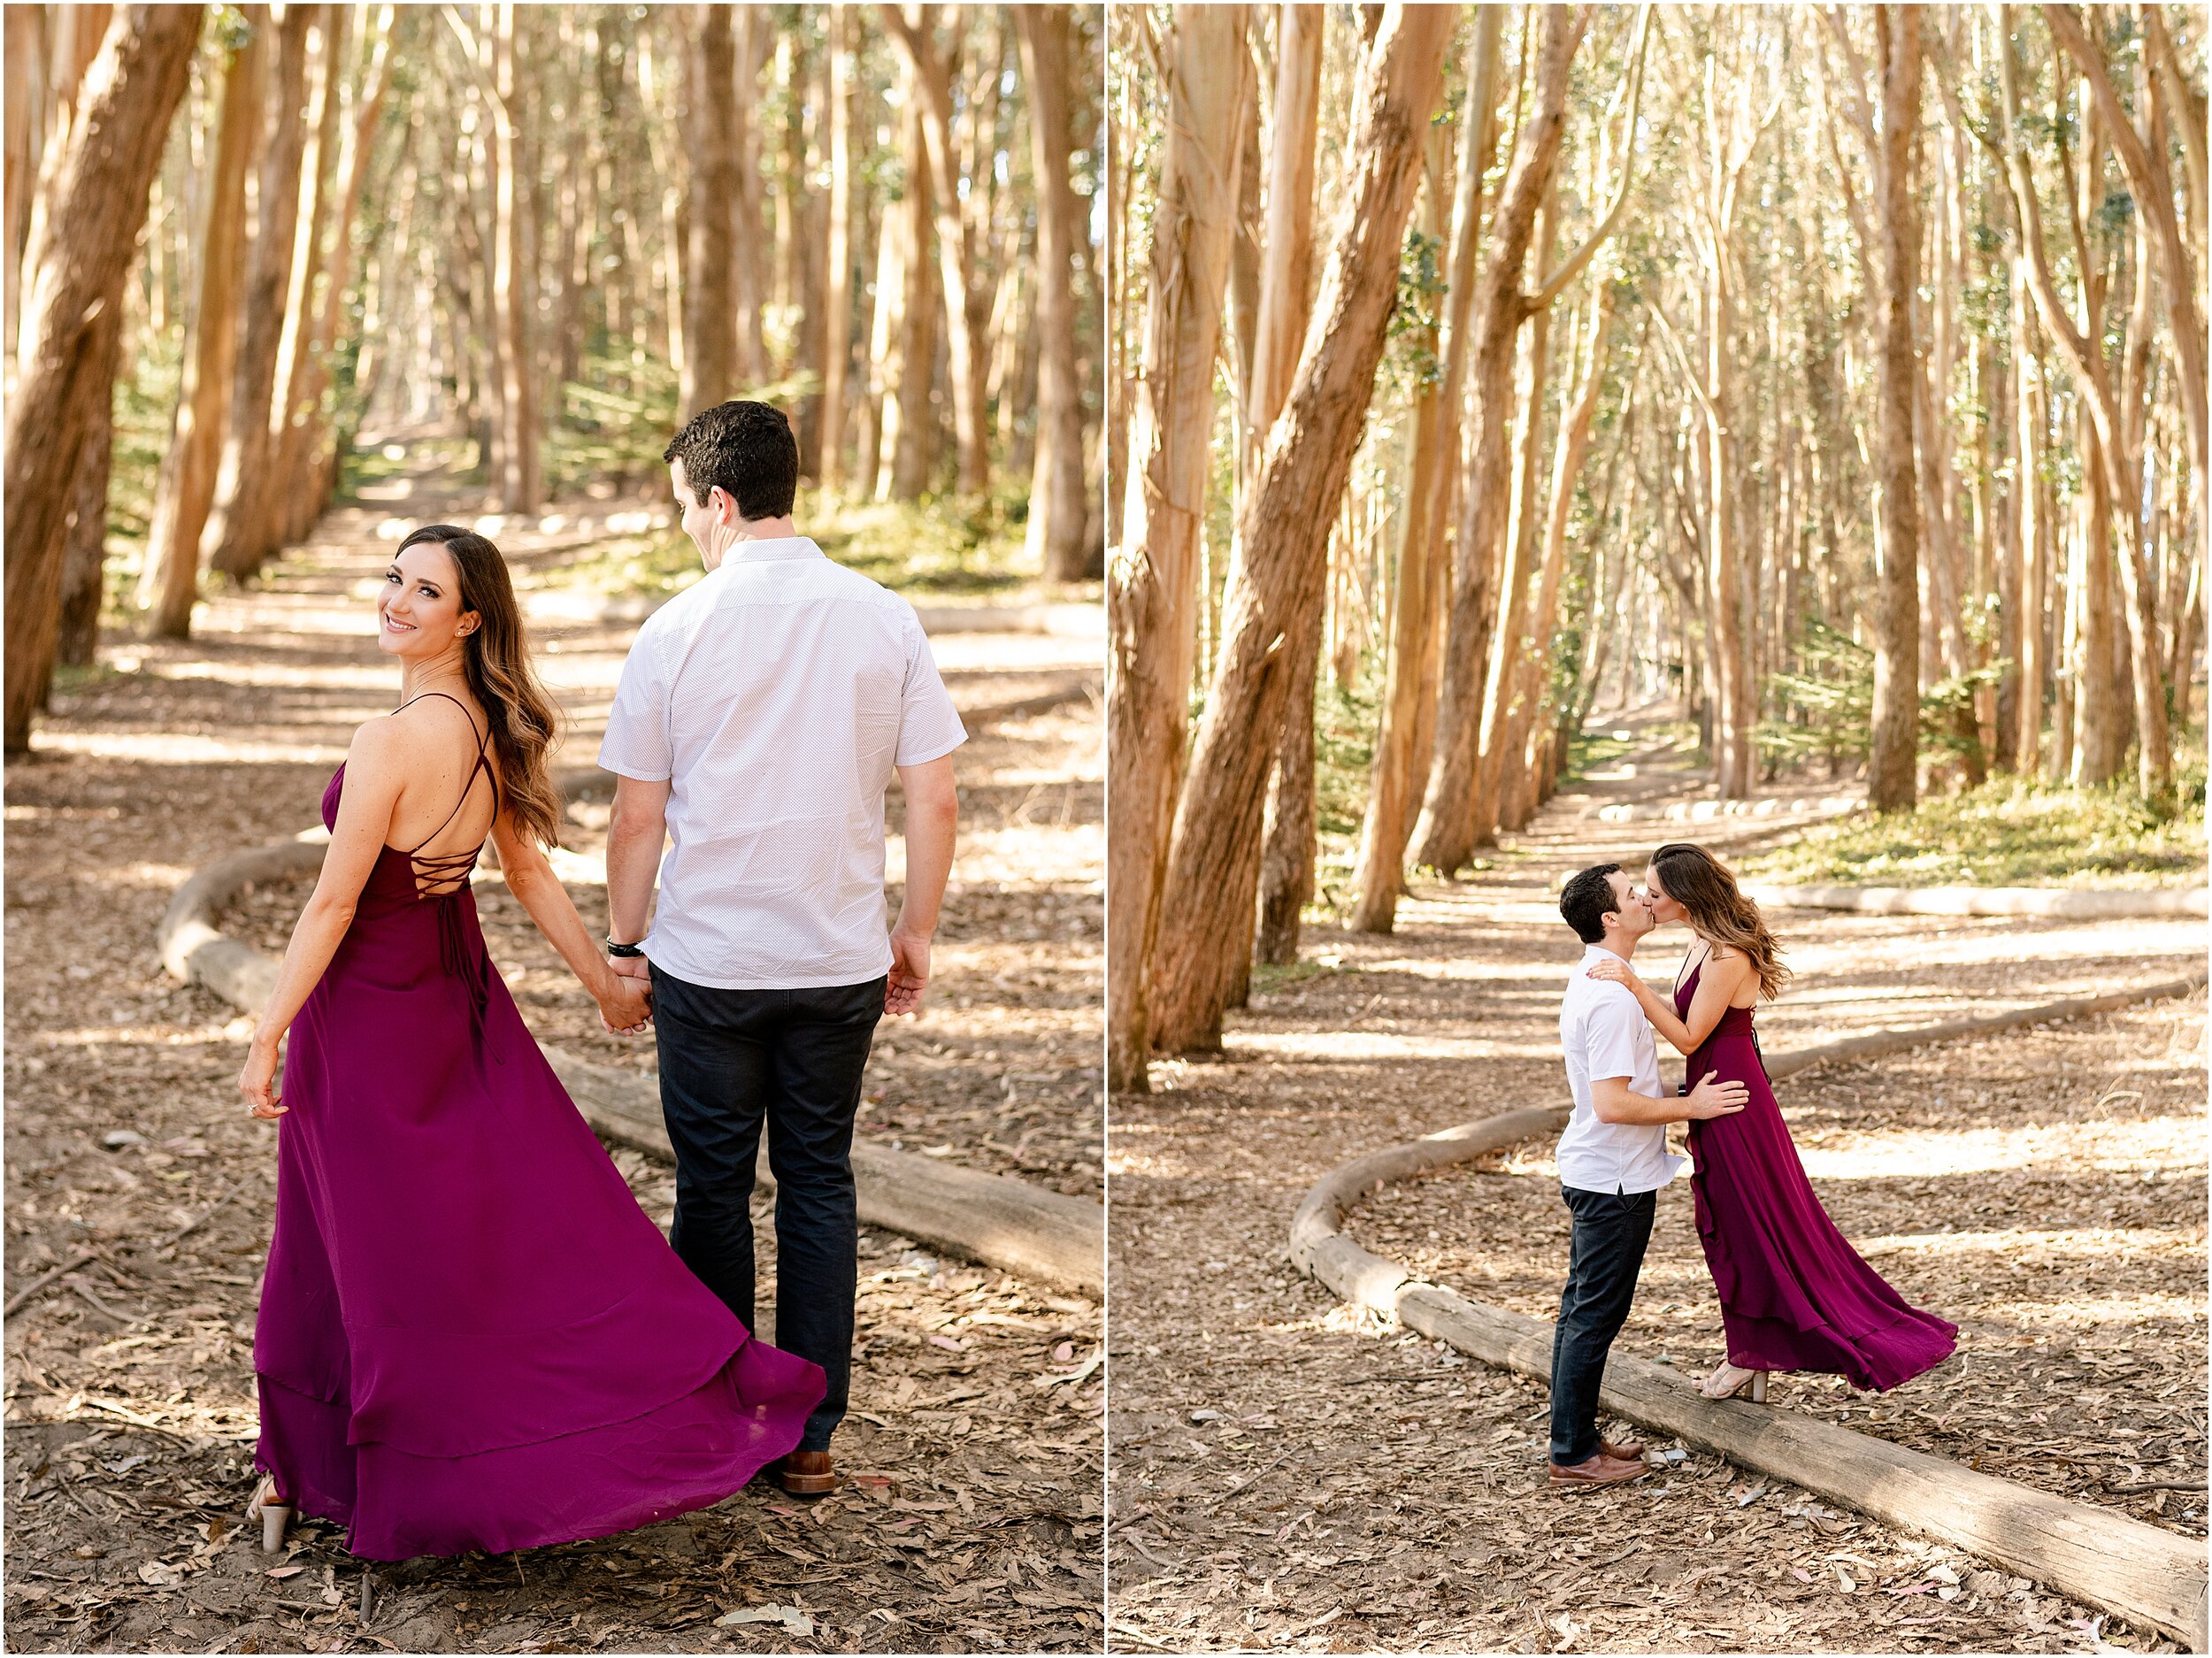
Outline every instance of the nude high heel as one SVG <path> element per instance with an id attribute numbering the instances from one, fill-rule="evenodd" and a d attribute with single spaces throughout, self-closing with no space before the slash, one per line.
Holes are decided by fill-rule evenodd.
<path id="1" fill-rule="evenodd" d="M 1747 1370 L 1725 1361 L 1700 1385 L 1700 1392 L 1708 1399 L 1723 1400 L 1747 1394 L 1751 1402 L 1766 1403 L 1768 1396 L 1768 1371 L 1762 1370 Z"/>
<path id="2" fill-rule="evenodd" d="M 282 1547 L 285 1534 L 294 1513 L 293 1506 L 274 1501 L 278 1494 L 273 1476 L 265 1475 L 257 1485 L 247 1508 L 246 1517 L 249 1524 L 257 1516 L 262 1524 L 262 1548 L 264 1552 L 274 1552 Z"/>

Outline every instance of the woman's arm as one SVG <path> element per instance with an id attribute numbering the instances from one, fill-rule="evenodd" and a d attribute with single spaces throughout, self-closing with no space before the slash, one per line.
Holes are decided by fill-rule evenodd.
<path id="1" fill-rule="evenodd" d="M 641 1029 L 648 1017 L 646 981 L 618 975 L 607 963 L 543 853 L 533 840 L 518 833 L 510 812 L 503 810 L 493 826 L 492 835 L 506 884 L 537 926 L 598 1005 L 608 1029 L 624 1033 Z"/>
<path id="2" fill-rule="evenodd" d="M 1689 1008 L 1681 1039 L 1670 1034 L 1669 1039 L 1686 1057 L 1709 1037 L 1743 986 L 1751 971 L 1749 959 L 1739 950 L 1715 948 L 1709 951 L 1700 971 L 1698 986 Z"/>
<path id="3" fill-rule="evenodd" d="M 315 888 L 303 907 L 286 949 L 272 994 L 260 1016 L 238 1086 L 256 1117 L 272 1118 L 284 1114 L 274 1087 L 281 1039 L 327 968 L 351 923 L 360 894 L 385 845 L 403 782 L 403 745 L 394 718 L 383 716 L 360 726 L 349 748 L 343 788 L 331 841 Z"/>
<path id="4" fill-rule="evenodd" d="M 1686 1017 L 1678 1014 L 1670 999 L 1662 996 L 1624 962 L 1610 959 L 1597 963 L 1588 970 L 1590 977 L 1625 985 L 1634 994 L 1655 1032 L 1684 1055 L 1692 1055 L 1707 1038 L 1741 987 L 1750 964 L 1740 952 L 1708 953 Z"/>
<path id="5" fill-rule="evenodd" d="M 1669 1000 L 1659 994 L 1624 961 L 1610 956 L 1588 969 L 1588 977 L 1623 985 L 1632 992 L 1652 1027 L 1685 1054 L 1694 1050 L 1694 1041 L 1685 1047 L 1686 1027 Z"/>

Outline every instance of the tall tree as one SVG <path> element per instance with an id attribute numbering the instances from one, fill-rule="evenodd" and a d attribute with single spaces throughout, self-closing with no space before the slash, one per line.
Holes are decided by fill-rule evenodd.
<path id="1" fill-rule="evenodd" d="M 1281 726 L 1290 669 L 1285 641 L 1294 641 L 1322 602 L 1328 533 L 1361 433 L 1397 288 L 1398 253 L 1419 177 L 1425 130 L 1436 106 L 1455 14 L 1448 8 L 1388 5 L 1364 55 L 1356 86 L 1340 212 L 1296 381 L 1265 450 L 1257 483 L 1239 516 L 1243 560 L 1230 576 L 1219 654 L 1175 821 L 1164 887 L 1177 926 L 1156 940 L 1150 1041 L 1164 1052 L 1217 1045 L 1226 989 L 1248 956 L 1257 838 L 1269 759 Z"/>
<path id="2" fill-rule="evenodd" d="M 1874 9 L 1881 116 L 1877 171 L 1879 232 L 1878 381 L 1879 406 L 1880 525 L 1874 619 L 1874 675 L 1868 789 L 1869 803 L 1878 811 L 1910 811 L 1916 802 L 1920 637 L 1918 575 L 1920 533 L 1912 404 L 1919 369 L 1914 352 L 1911 305 L 1919 270 L 1920 241 L 1915 188 L 1922 56 L 1920 13 L 1913 5 L 1884 5 Z"/>
<path id="3" fill-rule="evenodd" d="M 1551 191 L 1564 134 L 1569 69 L 1590 18 L 1590 8 L 1557 6 L 1544 10 L 1533 68 L 1534 104 L 1515 140 L 1515 157 L 1488 236 L 1494 247 L 1479 290 L 1471 363 L 1475 428 L 1457 534 L 1454 589 L 1440 683 L 1432 761 L 1409 852 L 1414 862 L 1453 872 L 1466 863 L 1477 843 L 1477 779 L 1486 666 L 1491 655 L 1498 557 L 1511 500 L 1510 475 L 1514 349 L 1523 323 L 1548 305 L 1579 266 L 1555 272 L 1533 296 L 1523 292 L 1522 279 L 1540 208 Z"/>
<path id="4" fill-rule="evenodd" d="M 1160 892 L 1184 758 L 1184 732 L 1196 631 L 1198 538 L 1206 489 L 1212 381 L 1239 194 L 1239 131 L 1245 102 L 1254 95 L 1252 62 L 1243 45 L 1247 8 L 1234 5 L 1181 5 L 1161 55 L 1165 136 L 1151 226 L 1142 373 L 1136 379 L 1128 438 L 1129 471 L 1118 541 L 1109 557 L 1108 773 L 1117 828 L 1108 845 L 1108 1066 L 1110 1088 L 1145 1092 L 1149 1044 L 1148 962 L 1161 927 Z"/>
<path id="5" fill-rule="evenodd" d="M 26 333 L 8 411 L 5 462 L 5 750 L 12 755 L 27 749 L 33 716 L 50 671 L 65 526 L 85 435 L 114 385 L 92 357 L 100 316 L 121 307 L 123 288 L 172 118 L 187 86 L 204 8 L 194 4 L 117 7 L 97 56 L 88 69 L 60 162 L 42 182 L 49 233 L 25 307 Z"/>
<path id="6" fill-rule="evenodd" d="M 202 533 L 201 559 L 235 579 L 250 576 L 258 568 L 269 548 L 261 536 L 258 507 L 270 473 L 271 411 L 300 203 L 300 183 L 304 149 L 309 35 L 325 7 L 289 4 L 276 27 L 258 144 L 257 204 L 215 494 Z"/>
<path id="7" fill-rule="evenodd" d="M 684 127 L 689 159 L 688 242 L 684 293 L 685 356 L 680 378 L 680 414 L 686 418 L 737 395 L 736 275 L 734 215 L 738 191 L 739 142 L 733 88 L 736 61 L 733 21 L 736 9 L 722 4 L 698 4 L 692 8 L 696 27 L 686 62 L 687 114 Z"/>
<path id="8" fill-rule="evenodd" d="M 1098 573 L 1094 548 L 1087 534 L 1089 505 L 1083 448 L 1082 392 L 1076 327 L 1075 263 L 1082 236 L 1081 216 L 1070 173 L 1073 141 L 1073 91 L 1070 59 L 1071 16 L 1064 5 L 1023 5 L 1013 8 L 1028 96 L 1033 175 L 1037 199 L 1037 295 L 1033 329 L 1038 343 L 1037 435 L 1028 506 L 1027 551 L 1048 580 L 1070 581 Z"/>
<path id="9" fill-rule="evenodd" d="M 214 142 L 194 236 L 192 292 L 187 306 L 180 389 L 157 480 L 138 599 L 157 637 L 188 638 L 197 591 L 201 535 L 211 502 L 231 389 L 239 292 L 246 250 L 246 177 L 259 121 L 262 77 L 271 26 L 266 6 L 250 6 L 227 43 Z"/>
<path id="10" fill-rule="evenodd" d="M 1442 637 L 1437 624 L 1449 602 L 1446 527 L 1453 516 L 1468 342 L 1481 249 L 1483 181 L 1494 158 L 1497 67 L 1505 8 L 1486 6 L 1479 11 L 1454 202 L 1445 313 L 1438 344 L 1442 366 L 1440 382 L 1417 403 L 1408 497 L 1399 546 L 1391 648 L 1386 665 L 1382 713 L 1354 876 L 1358 893 L 1350 924 L 1360 932 L 1390 933 L 1403 886 L 1403 858 L 1432 738 Z"/>

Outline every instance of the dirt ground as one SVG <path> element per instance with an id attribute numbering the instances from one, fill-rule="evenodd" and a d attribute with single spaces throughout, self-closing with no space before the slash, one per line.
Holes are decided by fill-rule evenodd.
<path id="1" fill-rule="evenodd" d="M 448 505 L 429 494 L 340 514 L 257 590 L 216 603 L 191 645 L 107 644 L 101 674 L 59 699 L 30 760 L 7 768 L 7 1280 L 12 1295 L 65 1265 L 6 1321 L 7 1644 L 22 1650 L 369 1651 L 1019 1650 L 1095 1647 L 1100 1637 L 1102 1309 L 865 1231 L 854 1414 L 838 1442 L 849 1489 L 804 1507 L 762 1482 L 710 1510 L 626 1536 L 547 1550 L 375 1569 L 363 1622 L 363 1570 L 329 1525 L 303 1525 L 281 1563 L 262 1555 L 240 1526 L 254 1430 L 250 1334 L 275 1181 L 273 1126 L 248 1118 L 232 1090 L 250 1022 L 202 988 L 174 986 L 153 957 L 153 928 L 176 885 L 201 863 L 306 828 L 355 723 L 390 706 L 395 678 L 373 649 L 364 585 L 389 554 L 379 525 Z M 956 702 L 989 713 L 960 757 L 964 828 L 925 1017 L 885 1028 L 872 1066 L 864 1134 L 1081 1194 L 1099 1190 L 1098 1025 L 1102 815 L 1094 638 L 954 631 L 936 643 Z M 558 584 L 558 566 L 589 548 L 572 518 L 559 533 L 505 528 L 548 674 L 577 722 L 563 761 L 588 763 L 630 625 L 593 620 Z M 493 950 L 536 1031 L 605 1063 L 650 1063 L 650 1046 L 609 1040 L 495 879 L 477 887 Z M 238 931 L 280 948 L 298 892 L 251 894 Z M 616 1156 L 649 1212 L 666 1224 L 672 1171 L 626 1150 Z M 603 893 L 570 881 L 589 925 L 603 919 Z M 571 841 L 588 865 L 596 841 L 585 810 Z"/>
<path id="2" fill-rule="evenodd" d="M 1676 826 L 1598 820 L 1601 805 L 1681 787 L 1658 768 L 1565 794 L 1477 879 L 1421 888 L 1392 938 L 1312 932 L 1299 967 L 1265 977 L 1217 1058 L 1156 1064 L 1152 1094 L 1115 1099 L 1109 1142 L 1114 1221 L 1109 1642 L 1118 1650 L 2070 1651 L 2167 1645 L 1947 1548 L 1882 1527 L 1693 1451 L 1628 1491 L 1555 1499 L 1545 1488 L 1546 1389 L 1350 1311 L 1287 1264 L 1287 1220 L 1311 1181 L 1358 1154 L 1518 1106 L 1564 1098 L 1555 1034 L 1558 985 L 1581 949 L 1555 916 L 1559 876 L 1605 857 L 1632 865 Z M 1801 1075 L 1778 1090 L 1816 1184 L 1844 1229 L 1909 1295 L 1962 1325 L 1962 1356 L 1888 1396 L 1855 1397 L 1829 1381 L 1783 1381 L 1777 1408 L 1809 1410 L 2193 1535 L 2204 1534 L 2204 1001 L 2201 994 L 2091 1021 Z M 1850 1033 L 2176 977 L 2204 954 L 2203 923 L 2052 924 L 1787 913 L 1776 918 L 1799 981 L 1761 1024 L 1770 1053 Z M 1357 1239 L 1474 1296 L 1543 1316 L 1555 1311 L 1567 1233 L 1543 1143 L 1378 1194 L 1348 1224 Z M 1717 1310 L 1680 1190 L 1666 1194 L 1626 1349 L 1701 1370 L 1719 1356 Z M 1639 962 L 1663 980 L 1679 955 L 1682 934 L 1656 933 Z M 1699 828 L 1723 856 L 1746 832 Z"/>

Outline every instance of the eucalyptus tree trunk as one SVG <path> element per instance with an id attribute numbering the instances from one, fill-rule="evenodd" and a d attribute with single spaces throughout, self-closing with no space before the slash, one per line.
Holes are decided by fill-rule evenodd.
<path id="1" fill-rule="evenodd" d="M 720 4 L 695 6 L 695 36 L 687 62 L 685 140 L 689 164 L 688 239 L 683 311 L 685 351 L 680 379 L 680 418 L 685 418 L 735 396 L 737 387 L 735 210 L 738 167 L 737 112 L 731 95 L 734 75 L 733 8 Z"/>
<path id="2" fill-rule="evenodd" d="M 1878 387 L 1881 537 L 1871 616 L 1875 661 L 1869 769 L 1869 802 L 1878 812 L 1911 811 L 1916 806 L 1919 684 L 1919 524 L 1912 416 L 1913 385 L 1919 373 L 1911 332 L 1911 295 L 1917 278 L 1919 247 L 1913 149 L 1919 119 L 1921 54 L 1919 12 L 1908 4 L 1874 9 L 1883 119 L 1876 167 L 1879 226 Z"/>
<path id="3" fill-rule="evenodd" d="M 247 8 L 247 27 L 225 65 L 213 146 L 202 193 L 191 263 L 193 290 L 187 304 L 179 395 L 157 481 L 138 604 L 153 612 L 149 624 L 157 637 L 186 639 L 197 595 L 201 535 L 212 498 L 232 384 L 239 291 L 246 252 L 245 183 L 257 129 L 269 21 L 265 6 Z"/>
<path id="4" fill-rule="evenodd" d="M 279 531 L 287 541 L 303 537 L 330 499 L 334 487 L 337 458 L 332 439 L 332 421 L 323 403 L 353 263 L 353 231 L 391 80 L 391 38 L 396 8 L 389 4 L 375 7 L 364 50 L 366 61 L 339 157 L 326 284 L 314 315 L 290 420 L 284 430 L 277 475 L 299 483 L 291 491 L 292 505 Z M 364 338 L 374 333 L 368 318 L 364 318 Z"/>
<path id="5" fill-rule="evenodd" d="M 2020 131 L 2019 98 L 2009 6 L 2000 6 L 2000 81 L 2005 119 L 2004 157 L 2039 319 L 2070 366 L 2096 441 L 2093 457 L 2109 510 L 2121 529 L 2118 565 L 2125 604 L 2137 741 L 2139 790 L 2155 811 L 2170 810 L 2172 800 L 2170 736 L 2157 640 L 2154 591 L 2146 563 L 2139 482 L 2109 378 L 2101 346 L 2101 328 L 2093 334 L 2068 316 L 2053 279 L 2042 238 L 2040 209 L 2029 155 Z M 2092 756 L 2085 767 L 2093 772 L 2101 757 Z M 2087 312 L 2093 322 L 2102 315 L 2101 305 Z"/>
<path id="6" fill-rule="evenodd" d="M 1413 456 L 1397 561 L 1397 582 L 1381 714 L 1354 876 L 1357 896 L 1349 924 L 1357 931 L 1389 933 L 1403 884 L 1403 858 L 1424 765 L 1432 749 L 1443 613 L 1449 601 L 1446 533 L 1455 503 L 1467 349 L 1480 250 L 1482 182 L 1494 157 L 1497 64 L 1505 9 L 1484 6 L 1477 14 L 1473 58 L 1461 134 L 1438 386 L 1424 391 L 1414 410 Z"/>
<path id="7" fill-rule="evenodd" d="M 843 449 L 847 414 L 847 386 L 851 357 L 851 298 L 853 288 L 851 221 L 854 208 L 852 181 L 853 85 L 856 70 L 850 7 L 841 0 L 828 7 L 828 161 L 831 175 L 822 303 L 824 338 L 822 391 L 819 403 L 818 479 L 824 491 L 834 495 L 843 487 L 846 476 Z"/>
<path id="8" fill-rule="evenodd" d="M 1290 390 L 1307 328 L 1314 239 L 1314 191 L 1321 61 L 1326 12 L 1319 5 L 1285 4 L 1279 8 L 1278 63 L 1265 169 L 1264 225 L 1260 236 L 1246 416 L 1250 449 L 1243 471 L 1249 483 Z M 1292 679 L 1265 819 L 1256 944 L 1258 959 L 1277 965 L 1295 961 L 1302 908 L 1313 894 L 1316 831 L 1314 695 L 1320 642 L 1318 610 L 1304 634 L 1290 641 Z M 1240 986 L 1233 1001 L 1244 1001 Z"/>
<path id="9" fill-rule="evenodd" d="M 1087 539 L 1088 489 L 1086 481 L 1074 278 L 1076 256 L 1082 236 L 1082 215 L 1069 177 L 1073 140 L 1073 91 L 1069 59 L 1070 14 L 1064 5 L 1024 5 L 1014 8 L 1024 77 L 1028 88 L 1032 163 L 1037 196 L 1037 291 L 1032 334 L 1037 344 L 1036 441 L 1030 489 L 1026 549 L 1047 580 L 1072 581 L 1097 574 L 1096 550 Z M 1012 389 L 1006 388 L 1001 397 L 1010 404 Z"/>
<path id="10" fill-rule="evenodd" d="M 275 30 L 258 145 L 257 215 L 250 254 L 224 440 L 212 503 L 202 533 L 201 558 L 233 578 L 243 579 L 257 571 L 267 549 L 256 531 L 257 500 L 271 464 L 272 407 L 300 204 L 309 30 L 321 7 L 291 4 Z"/>
<path id="11" fill-rule="evenodd" d="M 273 376 L 266 468 L 240 516 L 257 561 L 265 559 L 281 547 L 292 522 L 313 518 L 311 487 L 302 466 L 305 402 L 315 318 L 311 305 L 323 265 L 323 233 L 328 214 L 337 153 L 344 46 L 352 9 L 343 4 L 326 5 L 318 33 L 300 182 L 301 195 L 284 304 L 284 319 Z"/>
<path id="12" fill-rule="evenodd" d="M 880 9 L 888 35 L 900 50 L 909 73 L 908 84 L 919 91 L 918 112 L 933 205 L 941 288 L 947 326 L 947 357 L 957 459 L 957 483 L 962 494 L 980 495 L 988 487 L 987 418 L 983 395 L 986 364 L 980 349 L 973 301 L 976 285 L 972 231 L 963 208 L 954 138 L 953 81 L 958 65 L 940 53 L 934 38 L 934 9 L 885 4 Z"/>
<path id="13" fill-rule="evenodd" d="M 1108 771 L 1116 827 L 1109 843 L 1108 1065 L 1110 1087 L 1144 1093 L 1150 1042 L 1149 961 L 1161 929 L 1161 894 L 1179 787 L 1199 606 L 1197 545 L 1206 495 L 1213 377 L 1239 195 L 1237 137 L 1244 104 L 1254 93 L 1244 5 L 1183 5 L 1174 12 L 1174 34 L 1162 52 L 1167 117 L 1148 260 L 1144 354 L 1129 413 L 1127 482 L 1118 540 L 1108 560 Z"/>
<path id="14" fill-rule="evenodd" d="M 2042 510 L 2043 449 L 2047 424 L 2047 382 L 2038 351 L 2023 257 L 2016 257 L 2011 288 L 2014 386 L 2013 404 L 2016 432 L 2014 447 L 2015 475 L 2011 510 L 2016 519 L 2018 563 L 2016 648 L 2017 658 L 2013 765 L 2021 775 L 2033 775 L 2039 767 L 2048 672 L 2047 602 L 2052 564 L 2049 526 Z"/>
<path id="15" fill-rule="evenodd" d="M 94 406 L 79 461 L 65 536 L 54 656 L 58 664 L 79 667 L 91 665 L 96 653 L 104 587 L 109 492 L 111 479 L 114 425 L 111 396 Z M 93 342 L 88 353 L 88 373 L 113 384 L 120 357 L 123 333 L 121 306 L 103 313 L 90 325 Z M 41 708 L 47 706 L 47 693 L 42 692 Z"/>
<path id="16" fill-rule="evenodd" d="M 98 374 L 96 324 L 104 311 L 117 313 L 172 118 L 186 89 L 204 9 L 198 5 L 137 5 L 117 8 L 98 52 L 86 73 L 65 148 L 41 183 L 50 230 L 24 303 L 25 333 L 15 388 L 7 406 L 4 479 L 5 751 L 26 751 L 34 714 L 50 672 L 67 518 L 86 433 L 113 388 L 113 376 Z"/>
<path id="17" fill-rule="evenodd" d="M 1397 288 L 1399 250 L 1419 174 L 1425 134 L 1440 92 L 1445 52 L 1456 19 L 1452 8 L 1392 5 L 1385 9 L 1356 84 L 1340 213 L 1315 309 L 1310 339 L 1287 403 L 1267 444 L 1258 480 L 1240 517 L 1244 560 L 1232 574 L 1224 608 L 1223 641 L 1171 836 L 1162 905 L 1177 926 L 1159 938 L 1152 973 L 1151 1045 L 1166 1052 L 1218 1046 L 1225 994 L 1248 958 L 1252 892 L 1268 764 L 1279 739 L 1292 671 L 1285 652 L 1322 603 L 1328 534 L 1363 427 Z"/>
<path id="18" fill-rule="evenodd" d="M 1476 846 L 1476 785 L 1486 671 L 1491 652 L 1499 549 L 1509 509 L 1514 349 L 1522 325 L 1533 310 L 1521 283 L 1540 207 L 1549 195 L 1564 134 L 1569 70 L 1588 19 L 1581 9 L 1556 5 L 1542 11 L 1540 40 L 1532 70 L 1533 104 L 1515 144 L 1514 159 L 1489 235 L 1495 249 L 1480 278 L 1471 357 L 1475 427 L 1458 526 L 1454 590 L 1440 673 L 1432 759 L 1419 816 L 1411 836 L 1411 860 L 1450 873 L 1464 865 Z"/>
<path id="19" fill-rule="evenodd" d="M 1607 349 L 1617 303 L 1612 284 L 1601 278 L 1593 311 L 1581 377 L 1558 437 L 1546 520 L 1540 573 L 1529 636 L 1532 648 L 1524 668 L 1519 696 L 1508 731 L 1505 751 L 1509 760 L 1521 767 L 1511 810 L 1501 814 L 1503 826 L 1518 831 L 1541 802 L 1542 779 L 1527 776 L 1532 753 L 1527 745 L 1552 674 L 1551 641 L 1557 622 L 1559 597 L 1567 557 L 1567 534 L 1578 481 L 1588 455 L 1594 420 L 1604 382 Z"/>

